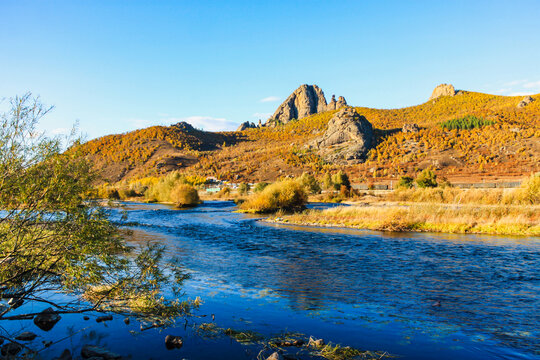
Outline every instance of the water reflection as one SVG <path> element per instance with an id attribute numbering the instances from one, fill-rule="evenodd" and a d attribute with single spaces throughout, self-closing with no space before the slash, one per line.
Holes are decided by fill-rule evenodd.
<path id="1" fill-rule="evenodd" d="M 263 224 L 234 212 L 234 204 L 227 202 L 210 202 L 201 207 L 184 211 L 175 211 L 161 205 L 128 205 L 128 222 L 134 224 L 135 241 L 157 240 L 167 243 L 170 256 L 180 256 L 182 262 L 194 275 L 199 291 L 218 292 L 225 289 L 242 288 L 247 293 L 258 293 L 262 291 L 285 300 L 290 312 L 303 312 L 345 326 L 376 328 L 383 333 L 395 330 L 398 323 L 404 341 L 421 331 L 433 338 L 464 332 L 474 341 L 493 339 L 506 346 L 533 351 L 539 348 L 540 300 L 540 238 L 505 238 L 486 236 L 440 235 L 428 234 L 383 234 L 376 232 L 339 229 L 321 229 Z"/>

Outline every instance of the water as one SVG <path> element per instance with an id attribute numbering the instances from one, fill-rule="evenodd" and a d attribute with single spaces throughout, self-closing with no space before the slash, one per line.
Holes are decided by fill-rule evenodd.
<path id="1" fill-rule="evenodd" d="M 215 314 L 217 326 L 256 331 L 268 336 L 285 331 L 295 332 L 362 349 L 387 351 L 404 359 L 540 359 L 540 239 L 452 235 L 388 233 L 271 225 L 257 221 L 256 217 L 236 213 L 232 202 L 209 202 L 192 210 L 173 210 L 163 205 L 127 204 L 128 223 L 133 232 L 132 242 L 158 241 L 167 245 L 167 256 L 178 258 L 192 277 L 185 285 L 186 298 L 202 297 L 204 303 L 197 312 L 199 322 L 210 322 L 210 314 Z M 63 343 L 77 353 L 81 343 L 97 343 L 133 359 L 164 358 L 205 359 L 209 358 L 246 359 L 255 358 L 259 349 L 253 346 L 244 346 L 226 337 L 208 338 L 196 335 L 179 322 L 177 328 L 139 332 L 138 324 L 125 325 L 120 317 L 109 323 L 81 322 L 81 315 L 67 315 L 50 336 L 61 338 L 82 328 L 87 328 Z M 185 336 L 183 349 L 168 351 L 163 346 L 164 335 L 169 333 Z M 44 352 L 44 356 L 57 356 L 58 349 Z M 116 214 L 113 219 L 121 221 Z"/>

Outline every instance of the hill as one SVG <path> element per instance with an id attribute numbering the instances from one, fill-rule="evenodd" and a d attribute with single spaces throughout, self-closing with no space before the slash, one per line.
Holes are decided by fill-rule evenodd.
<path id="1" fill-rule="evenodd" d="M 197 130 L 187 124 L 149 128 L 118 135 L 111 135 L 83 144 L 80 149 L 84 155 L 90 157 L 108 181 L 158 175 L 175 170 L 194 175 L 211 176 L 224 180 L 257 182 L 292 175 L 298 175 L 305 171 L 316 173 L 333 172 L 339 169 L 346 171 L 354 182 L 366 181 L 371 182 L 392 181 L 402 175 L 411 174 L 428 167 L 453 181 L 460 181 L 520 177 L 540 170 L 540 95 L 532 96 L 532 101 L 518 107 L 524 96 L 507 97 L 466 91 L 455 91 L 431 99 L 420 105 L 397 109 L 379 109 L 355 107 L 356 112 L 372 123 L 374 136 L 373 143 L 364 161 L 327 162 L 310 144 L 325 133 L 328 123 L 338 110 L 323 111 L 298 119 L 292 119 L 284 124 L 251 128 L 238 132 L 211 133 Z M 443 127 L 442 123 L 462 118 L 475 118 L 487 125 L 469 129 L 451 129 Z"/>

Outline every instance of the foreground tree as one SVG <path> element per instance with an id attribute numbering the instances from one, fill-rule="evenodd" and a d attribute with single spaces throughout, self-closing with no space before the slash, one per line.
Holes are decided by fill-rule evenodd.
<path id="1" fill-rule="evenodd" d="M 89 164 L 72 149 L 62 154 L 61 139 L 45 137 L 36 131 L 37 122 L 52 109 L 41 105 L 40 99 L 27 95 L 9 100 L 9 110 L 0 116 L 0 293 L 4 301 L 0 302 L 0 321 L 13 318 L 32 319 L 36 314 L 26 312 L 10 315 L 11 311 L 28 303 L 42 302 L 51 306 L 51 312 L 60 313 L 91 311 L 109 311 L 130 313 L 143 318 L 173 318 L 188 310 L 191 304 L 177 299 L 181 283 L 186 277 L 177 266 L 167 266 L 162 263 L 163 248 L 152 244 L 140 249 L 131 248 L 124 242 L 122 232 L 108 221 L 106 210 L 98 204 L 88 199 L 95 176 Z M 50 300 L 50 293 L 60 291 L 70 294 L 69 299 L 62 303 Z M 163 283 L 171 284 L 173 295 L 169 300 L 163 296 Z M 0 339 L 11 339 L 9 334 L 1 331 Z"/>

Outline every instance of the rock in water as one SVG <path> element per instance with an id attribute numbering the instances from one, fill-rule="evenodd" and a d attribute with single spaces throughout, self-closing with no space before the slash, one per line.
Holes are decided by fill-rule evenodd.
<path id="1" fill-rule="evenodd" d="M 284 124 L 293 119 L 300 119 L 316 113 L 325 111 L 327 104 L 323 91 L 316 85 L 310 85 L 304 84 L 294 91 L 278 108 L 274 114 L 269 120 L 269 122 L 279 122 Z"/>
<path id="2" fill-rule="evenodd" d="M 22 349 L 22 346 L 16 343 L 11 342 L 2 346 L 1 351 L 0 351 L 2 356 L 14 356 L 18 354 Z"/>
<path id="3" fill-rule="evenodd" d="M 457 93 L 456 92 L 453 85 L 449 84 L 440 84 L 433 90 L 432 94 L 428 100 L 432 100 L 442 96 L 453 96 Z"/>
<path id="4" fill-rule="evenodd" d="M 59 357 L 55 358 L 55 360 L 72 360 L 72 355 L 70 351 L 71 350 L 65 349 Z"/>
<path id="5" fill-rule="evenodd" d="M 336 113 L 329 122 L 327 129 L 324 135 L 316 140 L 313 144 L 319 150 L 319 154 L 326 160 L 330 162 L 346 162 L 350 161 L 358 163 L 364 161 L 367 153 L 373 143 L 373 131 L 371 123 L 363 116 L 359 114 L 352 108 L 343 108 Z"/>
<path id="6" fill-rule="evenodd" d="M 183 345 L 183 341 L 182 337 L 178 336 L 168 335 L 165 338 L 165 344 L 167 349 L 181 348 Z"/>
<path id="7" fill-rule="evenodd" d="M 413 123 L 409 124 L 404 124 L 402 128 L 402 132 L 405 133 L 414 133 L 419 132 L 420 128 L 419 127 L 416 123 Z"/>
<path id="8" fill-rule="evenodd" d="M 44 310 L 34 318 L 34 324 L 44 331 L 48 331 L 52 329 L 54 326 L 61 318 L 51 307 L 48 308 Z"/>
<path id="9" fill-rule="evenodd" d="M 283 360 L 284 358 L 280 353 L 276 352 L 272 353 L 266 360 Z"/>
<path id="10" fill-rule="evenodd" d="M 111 352 L 104 348 L 96 346 L 84 345 L 82 349 L 81 350 L 81 356 L 86 359 L 93 358 L 93 357 L 100 358 L 107 360 L 118 360 L 122 358 L 121 356 L 115 353 Z"/>
<path id="11" fill-rule="evenodd" d="M 37 335 L 31 332 L 27 331 L 20 334 L 15 338 L 16 340 L 25 341 L 30 341 L 34 340 L 37 336 Z"/>
<path id="12" fill-rule="evenodd" d="M 535 100 L 530 96 L 526 96 L 519 102 L 517 106 L 518 108 L 522 108 L 526 106 Z"/>

